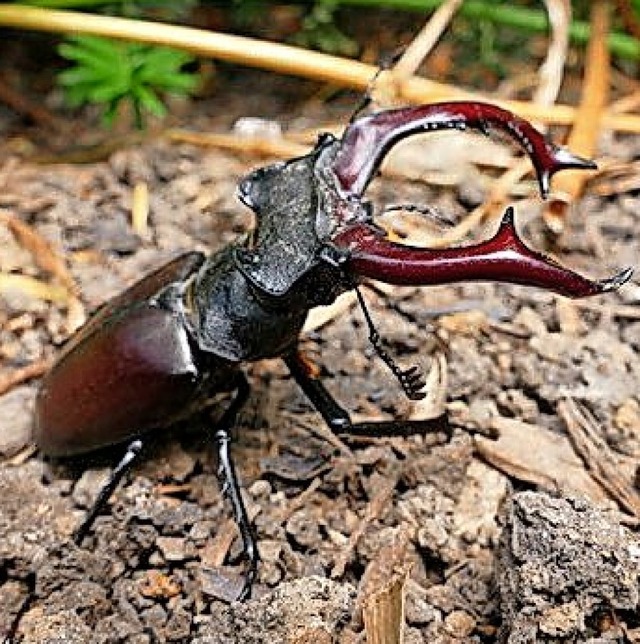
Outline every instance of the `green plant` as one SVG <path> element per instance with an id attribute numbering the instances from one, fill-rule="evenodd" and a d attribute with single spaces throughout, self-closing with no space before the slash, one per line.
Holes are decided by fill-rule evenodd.
<path id="1" fill-rule="evenodd" d="M 194 60 L 190 54 L 172 49 L 135 43 L 128 43 L 95 36 L 77 35 L 69 36 L 59 46 L 58 50 L 61 56 L 75 64 L 59 74 L 58 79 L 64 89 L 68 105 L 75 107 L 90 103 L 104 105 L 103 120 L 107 125 L 112 123 L 122 102 L 129 102 L 133 109 L 137 126 L 142 127 L 145 113 L 161 116 L 166 115 L 166 108 L 161 99 L 160 94 L 188 95 L 195 89 L 198 83 L 198 75 L 183 70 L 184 66 Z"/>
<path id="2" fill-rule="evenodd" d="M 317 0 L 304 18 L 301 29 L 292 40 L 298 45 L 311 48 L 315 48 L 328 53 L 352 56 L 356 54 L 358 49 L 357 43 L 342 33 L 336 25 L 335 14 L 339 5 L 333 0 Z"/>

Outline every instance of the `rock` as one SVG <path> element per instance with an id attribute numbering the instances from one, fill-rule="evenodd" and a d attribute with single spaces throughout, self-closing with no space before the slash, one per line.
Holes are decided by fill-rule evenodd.
<path id="1" fill-rule="evenodd" d="M 261 598 L 246 602 L 232 604 L 225 609 L 225 619 L 215 621 L 215 631 L 201 633 L 212 640 L 202 640 L 218 644 L 225 642 L 251 642 L 257 644 L 287 644 L 293 642 L 308 642 L 327 643 L 340 640 L 336 633 L 339 625 L 345 623 L 350 619 L 353 609 L 355 590 L 348 584 L 340 584 L 321 577 L 306 577 L 293 582 L 281 584 L 277 589 Z M 226 622 L 227 629 L 221 629 L 222 621 Z"/>
<path id="2" fill-rule="evenodd" d="M 30 386 L 21 386 L 14 389 L 0 398 L 0 446 L 0 457 L 10 457 L 24 448 L 31 439 L 33 420 L 33 402 L 35 389 Z"/>
<path id="3" fill-rule="evenodd" d="M 600 635 L 595 617 L 600 614 L 611 614 L 615 611 L 636 611 L 639 603 L 640 541 L 619 523 L 614 514 L 599 510 L 585 501 L 578 499 L 557 499 L 542 493 L 524 492 L 514 495 L 506 513 L 507 524 L 503 533 L 498 556 L 498 584 L 503 621 L 501 633 L 504 641 L 514 644 L 547 641 L 583 641 Z"/>

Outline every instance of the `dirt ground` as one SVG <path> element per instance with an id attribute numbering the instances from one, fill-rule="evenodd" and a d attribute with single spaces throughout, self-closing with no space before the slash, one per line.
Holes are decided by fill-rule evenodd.
<path id="1" fill-rule="evenodd" d="M 339 439 L 332 438 L 278 360 L 246 366 L 253 393 L 236 429 L 233 450 L 255 526 L 262 560 L 253 600 L 230 604 L 243 570 L 234 525 L 218 486 L 214 451 L 195 422 L 159 436 L 80 548 L 69 542 L 118 453 L 100 462 L 49 462 L 29 448 L 36 379 L 11 388 L 0 399 L 0 629 L 7 629 L 30 591 L 33 595 L 16 635 L 19 642 L 191 642 L 202 644 L 241 642 L 355 642 L 370 641 L 389 595 L 404 599 L 404 642 L 639 642 L 640 506 L 636 470 L 640 449 L 640 284 L 636 278 L 618 292 L 575 303 L 535 289 L 482 283 L 426 288 L 365 288 L 365 294 L 383 337 L 403 365 L 421 363 L 430 379 L 427 402 L 411 404 L 369 347 L 361 312 L 350 302 L 301 339 L 305 352 L 326 369 L 326 385 L 357 419 L 416 418 L 446 408 L 453 431 L 403 439 Z M 28 155 L 44 141 L 43 127 L 26 128 L 7 110 L 0 119 L 5 141 L 0 167 L 0 212 L 15 216 L 63 252 L 87 312 L 169 258 L 188 250 L 215 251 L 252 225 L 251 215 L 235 198 L 235 184 L 249 169 L 265 163 L 259 156 L 179 143 L 157 133 L 136 144 L 120 146 L 91 163 L 37 163 Z M 624 191 L 606 190 L 601 176 L 571 213 L 565 233 L 552 239 L 540 217 L 542 205 L 529 179 L 513 194 L 519 230 L 531 245 L 554 253 L 561 262 L 596 278 L 640 263 L 640 228 L 637 174 Z M 513 148 L 468 134 L 448 134 L 405 147 L 370 191 L 377 204 L 426 203 L 457 223 L 480 202 Z M 245 71 L 197 107 L 179 106 L 174 123 L 201 132 L 228 131 L 239 117 L 261 117 L 292 131 L 346 123 L 356 96 L 324 104 L 310 84 Z M 2 376 L 54 354 L 71 321 L 66 308 L 15 288 L 0 294 Z M 0 270 L 49 279 L 17 235 L 0 225 Z M 607 135 L 601 154 L 627 163 L 640 155 L 638 139 Z M 149 188 L 149 230 L 138 234 L 130 226 L 133 192 L 142 183 Z M 63 162 L 71 141 L 87 142 L 101 135 L 68 126 L 47 136 Z M 398 224 L 401 233 L 421 228 L 437 236 L 432 222 L 407 218 Z M 495 219 L 473 235 L 487 237 L 497 226 Z"/>

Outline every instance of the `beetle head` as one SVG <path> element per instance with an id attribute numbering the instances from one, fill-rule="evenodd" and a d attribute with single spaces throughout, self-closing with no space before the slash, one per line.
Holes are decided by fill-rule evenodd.
<path id="1" fill-rule="evenodd" d="M 256 214 L 257 224 L 244 245 L 235 250 L 237 266 L 254 287 L 258 296 L 269 298 L 273 304 L 290 304 L 290 297 L 297 297 L 309 307 L 330 302 L 346 287 L 342 280 L 345 275 L 341 266 L 348 256 L 348 251 L 337 247 L 332 242 L 341 221 L 354 220 L 348 209 L 359 212 L 366 209 L 366 203 L 343 192 L 336 180 L 332 165 L 340 148 L 340 141 L 330 134 L 322 134 L 312 151 L 307 155 L 257 169 L 240 181 L 238 188 L 238 198 Z"/>
<path id="2" fill-rule="evenodd" d="M 394 284 L 419 285 L 440 284 L 464 280 L 485 280 L 509 282 L 541 287 L 572 297 L 589 296 L 616 288 L 630 278 L 632 271 L 628 269 L 608 280 L 592 281 L 564 268 L 554 261 L 528 248 L 517 234 L 513 220 L 513 209 L 508 209 L 498 232 L 491 240 L 474 246 L 440 250 L 414 248 L 388 241 L 373 222 L 362 218 L 363 208 L 357 205 L 386 155 L 397 142 L 414 134 L 439 130 L 474 128 L 486 133 L 491 126 L 503 131 L 518 143 L 531 159 L 543 197 L 548 194 L 550 179 L 554 173 L 566 169 L 595 169 L 595 164 L 549 142 L 528 122 L 505 110 L 489 104 L 474 102 L 450 102 L 386 111 L 357 119 L 345 130 L 330 167 L 339 190 L 344 208 L 334 208 L 338 228 L 332 239 L 336 247 L 349 250 L 348 268 L 355 277 L 368 277 Z"/>
<path id="3" fill-rule="evenodd" d="M 362 277 L 368 277 L 394 284 L 422 285 L 486 279 L 543 287 L 572 297 L 591 295 L 615 288 L 629 279 L 631 272 L 627 270 L 608 280 L 597 282 L 582 277 L 527 247 L 517 235 L 510 208 L 499 232 L 493 239 L 478 245 L 439 251 L 407 247 L 387 240 L 373 221 L 371 205 L 364 199 L 364 193 L 386 155 L 397 142 L 414 134 L 439 130 L 474 128 L 486 133 L 492 127 L 503 131 L 519 144 L 531 159 L 543 197 L 547 195 L 552 174 L 565 169 L 594 169 L 595 165 L 549 142 L 528 122 L 496 106 L 475 102 L 451 102 L 385 111 L 353 120 L 339 140 L 325 134 L 310 154 L 254 171 L 239 184 L 239 197 L 257 216 L 257 227 L 245 246 L 237 249 L 237 265 L 261 295 L 279 299 L 290 293 L 298 295 L 311 306 L 329 301 L 342 289 Z M 318 289 L 318 298 L 314 298 L 314 282 L 338 282 L 348 273 L 349 279 L 331 289 Z M 303 289 L 291 289 L 300 281 L 308 285 Z"/>

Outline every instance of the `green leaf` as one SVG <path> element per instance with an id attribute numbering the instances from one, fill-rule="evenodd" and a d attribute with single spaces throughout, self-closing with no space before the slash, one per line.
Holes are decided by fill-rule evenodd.
<path id="1" fill-rule="evenodd" d="M 143 86 L 140 86 L 136 88 L 135 94 L 141 107 L 143 107 L 148 111 L 156 116 L 161 117 L 166 115 L 167 111 L 165 106 L 155 93 Z"/>
<path id="2" fill-rule="evenodd" d="M 181 70 L 184 65 L 194 61 L 193 55 L 165 47 L 158 47 L 137 43 L 124 43 L 94 36 L 74 35 L 68 37 L 58 48 L 60 55 L 74 64 L 58 75 L 58 82 L 63 87 L 68 105 L 75 107 L 90 103 L 104 105 L 103 123 L 112 123 L 117 114 L 120 103 L 125 100 L 131 104 L 137 122 L 142 123 L 144 113 L 162 117 L 167 111 L 160 97 L 160 93 L 189 94 L 199 85 L 198 75 Z"/>

